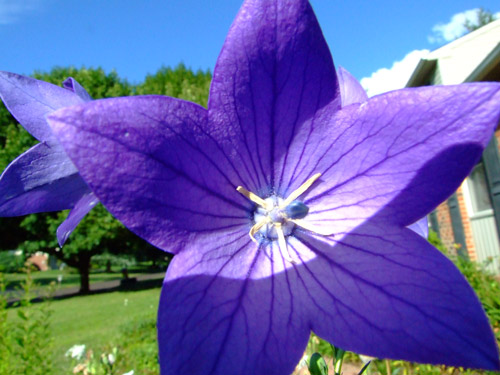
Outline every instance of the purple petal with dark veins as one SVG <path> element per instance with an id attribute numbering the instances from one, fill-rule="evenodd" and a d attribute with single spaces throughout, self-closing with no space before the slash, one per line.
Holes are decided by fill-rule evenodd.
<path id="1" fill-rule="evenodd" d="M 471 287 L 452 263 L 424 239 L 407 229 L 381 225 L 375 219 L 347 234 L 338 234 L 332 239 L 314 238 L 308 233 L 299 232 L 291 244 L 294 253 L 301 259 L 302 253 L 315 252 L 317 258 L 297 267 L 300 287 L 293 290 L 293 296 L 308 308 L 307 317 L 302 317 L 316 334 L 343 349 L 375 357 L 401 359 L 419 362 L 495 370 L 500 369 L 499 357 L 495 339 L 487 318 Z"/>
<path id="2" fill-rule="evenodd" d="M 361 85 L 347 70 L 342 67 L 338 67 L 337 74 L 340 90 L 341 103 L 342 107 L 347 106 L 351 104 L 362 103 L 368 100 L 368 96 L 365 90 Z"/>
<path id="3" fill-rule="evenodd" d="M 45 119 L 47 114 L 57 109 L 64 107 L 82 103 L 82 99 L 72 91 L 57 86 L 52 84 L 12 73 L 4 72 L 0 71 L 0 97 L 9 111 L 24 128 L 32 135 L 40 141 L 53 141 L 54 137 Z"/>
<path id="4" fill-rule="evenodd" d="M 149 96 L 121 98 L 93 101 L 84 105 L 63 109 L 49 116 L 48 120 L 68 154 L 75 163 L 81 175 L 108 210 L 133 231 L 159 248 L 175 253 L 181 250 L 187 242 L 193 242 L 211 232 L 238 227 L 248 230 L 250 225 L 249 214 L 252 204 L 236 191 L 244 171 L 236 171 L 215 141 L 216 134 L 211 136 L 207 130 L 207 110 L 195 104 L 167 97 Z"/>
<path id="5" fill-rule="evenodd" d="M 162 290 L 158 318 L 158 333 L 161 374 L 190 375 L 246 375 L 250 374 L 289 375 L 302 355 L 309 337 L 309 325 L 305 319 L 300 319 L 304 314 L 305 307 L 290 289 L 297 283 L 295 275 L 281 272 L 280 276 L 262 277 L 263 274 L 276 274 L 284 267 L 282 258 L 277 248 L 260 248 L 251 241 L 246 231 L 237 231 L 212 236 L 207 242 L 176 255 L 169 266 Z"/>
<path id="6" fill-rule="evenodd" d="M 428 221 L 427 217 L 425 217 L 420 220 L 406 227 L 410 229 L 424 238 L 427 239 L 429 235 L 429 230 Z"/>
<path id="7" fill-rule="evenodd" d="M 59 246 L 62 247 L 73 231 L 88 212 L 100 202 L 93 193 L 89 191 L 88 193 L 84 195 L 78 200 L 66 219 L 60 224 L 57 230 L 57 235 Z"/>
<path id="8" fill-rule="evenodd" d="M 72 208 L 79 198 L 90 191 L 88 187 L 78 174 L 78 172 L 59 144 L 51 144 L 39 143 L 15 159 L 5 170 L 0 177 L 0 216 L 17 216 L 40 212 L 57 211 Z"/>
<path id="9" fill-rule="evenodd" d="M 302 157 L 296 159 L 295 174 L 286 176 L 290 184 L 289 191 L 293 191 L 314 173 L 322 173 L 322 177 L 303 197 L 310 210 L 306 219 L 335 231 L 347 231 L 373 216 L 383 207 L 388 215 L 378 218 L 398 225 L 407 226 L 422 218 L 456 190 L 478 160 L 491 136 L 499 118 L 500 85 L 494 82 L 442 87 L 428 87 L 400 90 L 375 97 L 360 105 L 351 105 L 331 116 L 327 107 L 324 118 L 319 121 L 315 132 L 307 144 L 300 135 L 295 138 L 292 149 L 305 149 Z"/>
<path id="10" fill-rule="evenodd" d="M 75 93 L 76 94 L 85 102 L 92 100 L 91 96 L 88 93 L 74 78 L 70 77 L 63 81 L 63 87 Z"/>
<path id="11" fill-rule="evenodd" d="M 289 251 L 298 263 L 293 265 L 285 261 L 276 243 L 259 246 L 251 242 L 247 234 L 238 229 L 215 234 L 207 242 L 200 242 L 175 256 L 169 267 L 163 286 L 158 317 L 159 353 L 162 372 L 180 375 L 267 374 L 288 375 L 301 357 L 311 330 L 343 349 L 382 358 L 400 358 L 412 361 L 489 369 L 499 369 L 497 347 L 487 319 L 473 291 L 453 264 L 423 239 L 405 228 L 375 226 L 376 219 L 350 233 L 339 233 L 332 239 L 311 236 L 310 232 L 297 229 L 295 237 L 289 237 Z"/>
<path id="12" fill-rule="evenodd" d="M 313 124 L 304 120 L 313 118 L 318 109 L 335 100 L 335 109 L 340 107 L 336 74 L 331 56 L 314 14 L 307 0 L 292 1 L 258 0 L 246 0 L 228 34 L 214 71 L 208 104 L 211 127 L 223 129 L 228 138 L 222 145 L 226 153 L 232 157 L 238 168 L 250 176 L 250 181 L 240 181 L 248 190 L 267 196 L 273 187 L 280 187 L 283 177 L 281 165 L 287 165 L 288 146 L 299 129 L 306 127 L 305 132 L 312 130 Z"/>

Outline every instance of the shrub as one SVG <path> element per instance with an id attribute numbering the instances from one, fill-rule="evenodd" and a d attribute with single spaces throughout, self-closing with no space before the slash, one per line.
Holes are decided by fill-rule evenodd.
<path id="1" fill-rule="evenodd" d="M 123 325 L 120 329 L 119 344 L 120 342 L 121 350 L 124 353 L 122 365 L 124 369 L 134 369 L 136 374 L 152 375 L 159 374 L 158 353 L 156 327 L 156 316 L 153 315 L 149 317 L 135 320 Z"/>
<path id="2" fill-rule="evenodd" d="M 128 258 L 122 255 L 118 256 L 107 253 L 96 255 L 92 257 L 92 266 L 101 269 L 106 269 L 107 272 L 111 272 L 111 266 L 119 269 L 125 268 L 129 268 L 136 265 L 137 262 L 132 258 Z"/>
<path id="3" fill-rule="evenodd" d="M 23 269 L 25 260 L 23 254 L 16 254 L 16 251 L 0 251 L 0 272 L 5 273 L 12 273 L 21 272 Z"/>
<path id="4" fill-rule="evenodd" d="M 26 277 L 22 285 L 23 296 L 16 311 L 17 315 L 12 315 L 13 319 L 8 320 L 5 286 L 2 279 L 0 283 L 0 359 L 0 375 L 28 374 L 33 375 L 43 375 L 52 373 L 53 365 L 52 340 L 50 327 L 52 311 L 50 303 L 46 301 L 35 305 L 31 302 L 33 297 L 34 283 L 29 268 L 26 268 Z"/>

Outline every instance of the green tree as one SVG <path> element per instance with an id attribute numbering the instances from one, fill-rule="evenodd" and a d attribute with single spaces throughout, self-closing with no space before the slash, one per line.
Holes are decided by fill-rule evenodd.
<path id="1" fill-rule="evenodd" d="M 68 77 L 72 77 L 80 83 L 94 99 L 123 96 L 130 96 L 133 92 L 133 87 L 125 80 L 120 79 L 115 71 L 107 74 L 102 68 L 85 68 L 77 69 L 73 67 L 68 68 L 56 67 L 47 73 L 36 71 L 33 75 L 34 78 L 59 85 Z"/>
<path id="2" fill-rule="evenodd" d="M 496 20 L 496 16 L 490 11 L 483 8 L 479 8 L 477 11 L 477 17 L 475 21 L 472 21 L 468 19 L 464 22 L 464 26 L 467 30 L 468 33 L 480 28 Z"/>
<path id="3" fill-rule="evenodd" d="M 29 215 L 22 221 L 21 226 L 28 232 L 21 247 L 28 253 L 42 251 L 56 257 L 68 265 L 77 269 L 80 276 L 80 293 L 84 294 L 90 292 L 89 277 L 92 256 L 109 250 L 116 244 L 112 243 L 118 239 L 118 234 L 123 226 L 106 211 L 102 205 L 97 205 L 78 226 L 62 249 L 58 245 L 55 234 L 58 226 L 65 218 L 68 212 L 62 212 L 46 214 Z"/>
<path id="4" fill-rule="evenodd" d="M 212 76 L 208 70 L 204 72 L 200 70 L 194 72 L 181 63 L 177 67 L 173 69 L 169 67 L 161 67 L 155 74 L 146 76 L 144 83 L 140 84 L 135 88 L 138 95 L 147 95 L 152 94 L 161 95 L 165 95 L 182 99 L 194 102 L 206 107 L 207 103 L 210 84 Z"/>

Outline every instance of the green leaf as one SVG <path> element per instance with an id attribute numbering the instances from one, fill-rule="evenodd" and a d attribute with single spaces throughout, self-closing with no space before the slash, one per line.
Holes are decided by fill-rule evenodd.
<path id="1" fill-rule="evenodd" d="M 309 371 L 311 375 L 328 375 L 328 367 L 325 361 L 322 356 L 318 353 L 314 353 L 311 357 L 309 364 Z"/>

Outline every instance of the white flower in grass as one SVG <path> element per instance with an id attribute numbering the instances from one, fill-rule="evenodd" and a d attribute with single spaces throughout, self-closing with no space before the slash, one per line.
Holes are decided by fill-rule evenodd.
<path id="1" fill-rule="evenodd" d="M 134 375 L 134 370 L 132 370 L 128 372 L 121 375 Z"/>
<path id="2" fill-rule="evenodd" d="M 70 357 L 77 360 L 81 360 L 83 357 L 85 353 L 85 345 L 83 344 L 81 345 L 75 345 L 70 348 L 65 354 L 66 357 Z"/>

